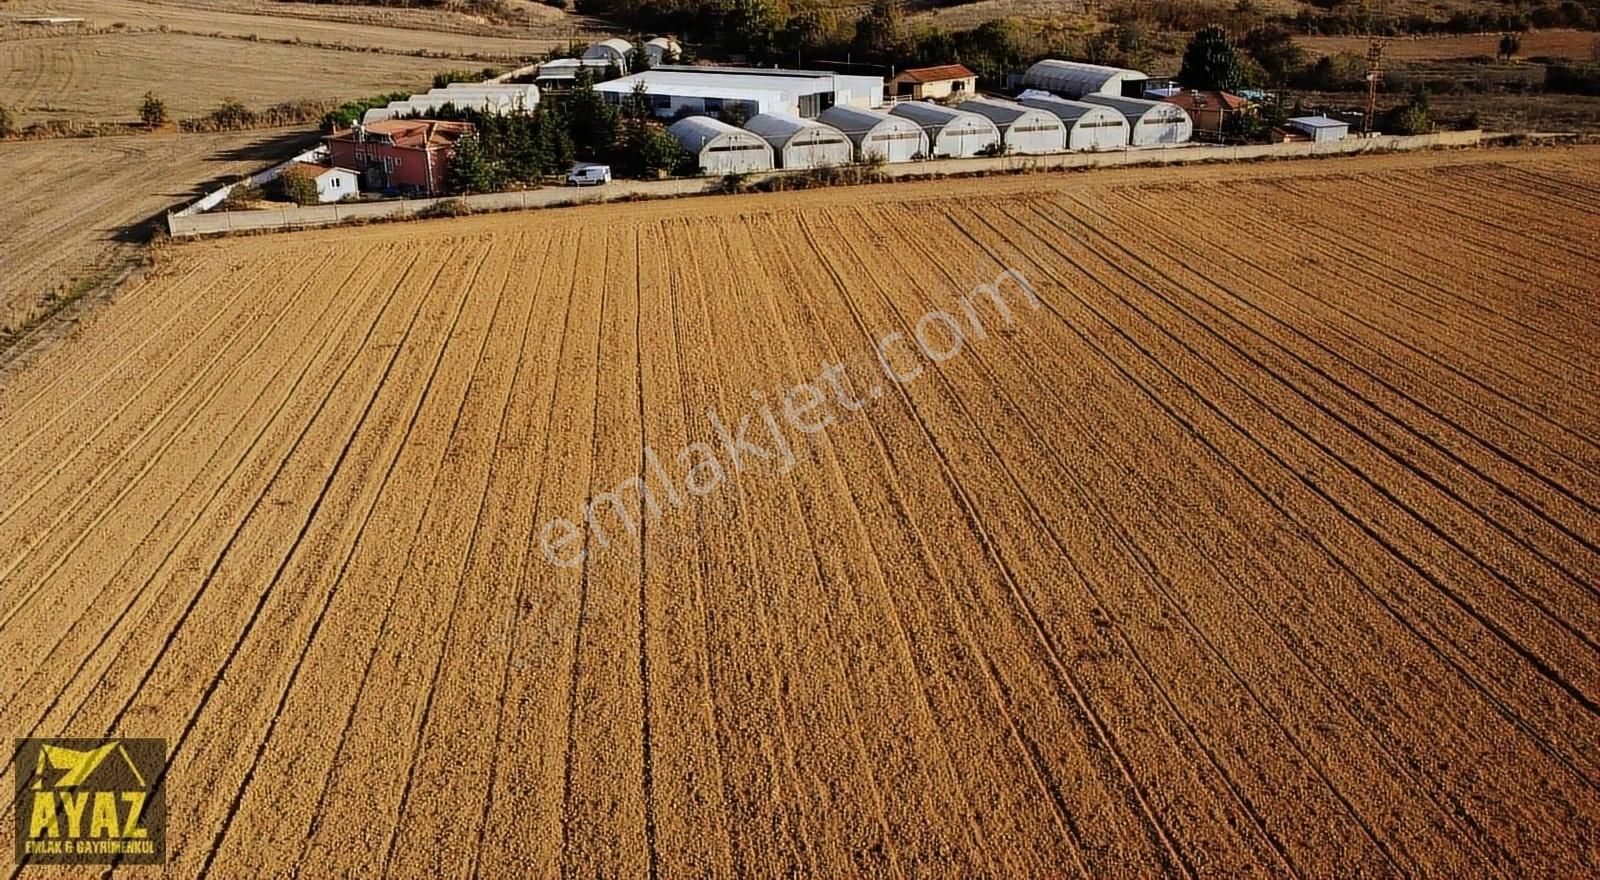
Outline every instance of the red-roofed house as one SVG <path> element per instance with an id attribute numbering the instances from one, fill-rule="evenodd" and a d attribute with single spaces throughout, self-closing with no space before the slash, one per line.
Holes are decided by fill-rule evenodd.
<path id="1" fill-rule="evenodd" d="M 888 82 L 891 96 L 897 99 L 923 100 L 947 98 L 953 96 L 968 96 L 975 93 L 977 75 L 961 63 L 940 66 L 905 70 Z"/>
<path id="2" fill-rule="evenodd" d="M 1191 118 L 1195 136 L 1210 140 L 1221 140 L 1228 119 L 1247 110 L 1251 106 L 1247 100 L 1237 95 L 1223 91 L 1187 89 L 1161 100 L 1182 107 Z"/>
<path id="3" fill-rule="evenodd" d="M 335 133 L 328 140 L 333 166 L 357 171 L 362 175 L 366 188 L 374 190 L 396 189 L 415 191 L 428 195 L 436 195 L 444 190 L 447 170 L 457 140 L 476 131 L 471 123 L 420 119 L 416 120 L 387 120 Z"/>

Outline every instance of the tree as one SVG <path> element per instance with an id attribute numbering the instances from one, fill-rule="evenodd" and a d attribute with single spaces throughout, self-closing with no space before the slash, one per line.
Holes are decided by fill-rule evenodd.
<path id="1" fill-rule="evenodd" d="M 1520 52 L 1521 46 L 1521 40 L 1519 35 L 1509 32 L 1502 35 L 1498 44 L 1498 56 L 1507 61 Z"/>
<path id="2" fill-rule="evenodd" d="M 448 189 L 454 193 L 473 193 L 490 192 L 499 188 L 499 177 L 497 170 L 483 149 L 478 134 L 467 134 L 457 140 L 447 169 L 446 182 Z"/>
<path id="3" fill-rule="evenodd" d="M 146 126 L 153 128 L 163 125 L 167 120 L 167 109 L 165 103 L 152 92 L 146 92 L 140 107 L 140 117 Z"/>
<path id="4" fill-rule="evenodd" d="M 856 23 L 854 48 L 871 59 L 888 60 L 902 53 L 906 42 L 903 10 L 900 0 L 873 0 L 871 7 Z"/>
<path id="5" fill-rule="evenodd" d="M 635 43 L 628 53 L 627 62 L 630 73 L 637 73 L 649 70 L 653 65 L 650 54 L 643 43 Z"/>
<path id="6" fill-rule="evenodd" d="M 783 22 L 772 0 L 729 0 L 724 15 L 724 40 L 733 50 L 742 52 L 754 59 L 760 60 L 770 57 L 776 46 L 776 36 Z"/>
<path id="7" fill-rule="evenodd" d="M 8 137 L 15 134 L 17 130 L 11 110 L 4 105 L 0 105 L 0 137 Z"/>
<path id="8" fill-rule="evenodd" d="M 1392 108 L 1385 116 L 1381 129 L 1389 134 L 1412 135 L 1431 132 L 1433 128 L 1430 103 L 1426 90 L 1419 84 L 1414 90 L 1408 103 Z"/>
<path id="9" fill-rule="evenodd" d="M 1226 33 L 1220 26 L 1210 25 L 1195 32 L 1186 47 L 1178 78 L 1186 87 L 1198 89 L 1234 90 L 1242 85 L 1242 76 L 1237 51 Z"/>
<path id="10" fill-rule="evenodd" d="M 314 176 L 309 170 L 298 167 L 291 167 L 283 172 L 279 179 L 281 191 L 287 199 L 301 206 L 316 205 L 319 201 L 318 187 Z"/>
<path id="11" fill-rule="evenodd" d="M 616 108 L 606 102 L 593 86 L 593 80 L 587 70 L 579 69 L 573 88 L 567 98 L 566 115 L 571 139 L 578 157 L 589 159 L 610 155 L 618 138 L 619 115 Z"/>
<path id="12" fill-rule="evenodd" d="M 503 165 L 505 178 L 525 183 L 536 183 L 542 176 L 548 163 L 542 153 L 542 145 L 535 130 L 536 121 L 533 115 L 523 113 L 509 117 L 503 152 Z"/>
<path id="13" fill-rule="evenodd" d="M 1272 85 L 1283 85 L 1305 62 L 1305 52 L 1294 42 L 1294 35 L 1282 25 L 1271 23 L 1258 26 L 1247 32 L 1239 45 L 1263 69 L 1268 83 Z"/>

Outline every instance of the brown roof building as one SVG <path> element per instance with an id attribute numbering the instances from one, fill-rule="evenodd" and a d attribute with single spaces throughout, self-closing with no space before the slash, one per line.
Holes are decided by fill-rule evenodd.
<path id="1" fill-rule="evenodd" d="M 977 75 L 961 63 L 931 67 L 905 70 L 889 81 L 888 85 L 892 96 L 896 98 L 919 100 L 971 95 L 975 93 Z"/>
<path id="2" fill-rule="evenodd" d="M 1215 90 L 1186 90 L 1161 100 L 1173 104 L 1185 110 L 1192 120 L 1196 137 L 1207 140 L 1221 140 L 1228 119 L 1247 110 L 1251 105 L 1246 99 L 1231 93 Z"/>
<path id="3" fill-rule="evenodd" d="M 416 120 L 387 120 L 335 133 L 328 139 L 333 165 L 362 173 L 366 188 L 376 190 L 396 189 L 433 195 L 444 191 L 446 173 L 456 143 L 461 137 L 476 132 L 472 123 L 420 119 Z"/>

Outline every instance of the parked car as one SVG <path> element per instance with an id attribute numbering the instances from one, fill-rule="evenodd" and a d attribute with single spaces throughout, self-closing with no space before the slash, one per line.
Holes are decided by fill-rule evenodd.
<path id="1" fill-rule="evenodd" d="M 590 164 L 575 166 L 569 173 L 567 177 L 567 183 L 574 186 L 599 185 L 610 183 L 612 179 L 611 170 L 607 165 Z"/>

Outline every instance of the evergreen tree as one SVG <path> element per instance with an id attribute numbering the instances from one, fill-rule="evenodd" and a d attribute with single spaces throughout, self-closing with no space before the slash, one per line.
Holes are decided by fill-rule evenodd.
<path id="1" fill-rule="evenodd" d="M 1230 91 L 1243 86 L 1242 71 L 1237 52 L 1227 34 L 1220 26 L 1212 25 L 1201 29 L 1194 34 L 1187 45 L 1178 79 L 1184 86 L 1194 89 L 1212 89 Z"/>
<path id="2" fill-rule="evenodd" d="M 593 80 L 586 70 L 580 69 L 573 88 L 568 97 L 566 117 L 569 125 L 569 132 L 576 154 L 582 158 L 589 159 L 609 155 L 615 147 L 618 135 L 618 112 L 593 88 Z"/>
<path id="3" fill-rule="evenodd" d="M 477 134 L 467 134 L 457 140 L 447 171 L 447 188 L 454 193 L 475 193 L 490 192 L 499 188 L 499 176 L 493 162 L 485 154 Z"/>

